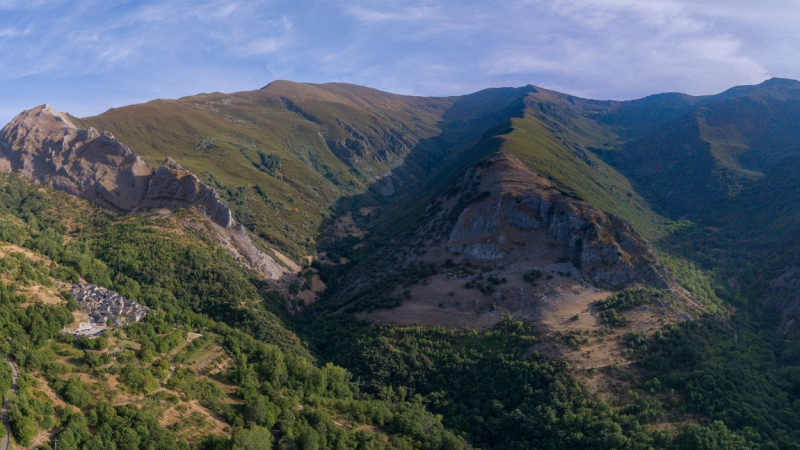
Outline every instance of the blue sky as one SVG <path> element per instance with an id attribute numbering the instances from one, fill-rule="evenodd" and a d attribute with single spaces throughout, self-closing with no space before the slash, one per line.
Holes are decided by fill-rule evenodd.
<path id="1" fill-rule="evenodd" d="M 486 87 L 534 84 L 592 98 L 630 99 L 668 90 L 697 94 L 715 93 L 733 85 L 757 83 L 773 75 L 800 79 L 800 17 L 796 0 L 747 1 L 743 0 L 580 0 L 408 1 L 402 0 L 302 1 L 230 1 L 0 0 L 0 122 L 5 122 L 22 110 L 45 102 L 79 116 L 94 115 L 114 106 L 214 91 L 228 92 L 257 89 L 278 78 L 312 82 L 345 81 L 403 94 L 426 95 L 451 95 L 471 92 Z"/>

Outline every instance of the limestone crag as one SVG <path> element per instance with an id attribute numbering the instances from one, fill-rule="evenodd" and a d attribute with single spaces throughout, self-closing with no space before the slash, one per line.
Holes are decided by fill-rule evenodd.
<path id="1" fill-rule="evenodd" d="M 11 121 L 0 133 L 0 159 L 6 160 L 0 166 L 40 183 L 48 183 L 61 190 L 86 199 L 104 207 L 125 211 L 141 208 L 175 208 L 195 206 L 207 213 L 215 222 L 226 227 L 234 226 L 230 209 L 222 203 L 214 190 L 200 182 L 194 174 L 169 159 L 155 171 L 129 148 L 115 139 L 110 132 L 99 133 L 93 128 L 82 130 L 77 128 L 63 115 L 47 104 L 24 112 Z"/>
<path id="2" fill-rule="evenodd" d="M 644 286 L 670 290 L 675 297 L 694 308 L 697 303 L 676 285 L 660 262 L 647 241 L 626 222 L 558 189 L 552 182 L 534 173 L 511 153 L 497 152 L 474 165 L 437 197 L 428 200 L 428 207 L 418 216 L 416 225 L 399 234 L 344 278 L 338 291 L 331 299 L 335 311 L 365 311 L 363 318 L 407 324 L 450 324 L 454 326 L 481 326 L 495 322 L 504 312 L 525 320 L 543 321 L 546 315 L 569 317 L 590 309 L 591 302 L 600 299 L 616 290 Z M 384 307 L 401 308 L 397 316 L 374 312 Z M 685 311 L 675 307 L 668 315 L 677 317 Z"/>
<path id="3" fill-rule="evenodd" d="M 22 113 L 3 128 L 0 135 L 0 170 L 16 172 L 36 182 L 50 184 L 59 189 L 109 208 L 128 210 L 135 208 L 147 192 L 152 169 L 127 147 L 116 141 L 110 133 L 99 134 L 95 129 L 81 130 L 71 124 L 67 118 L 47 104 Z"/>
<path id="4" fill-rule="evenodd" d="M 160 208 L 167 207 L 172 208 L 185 206 L 186 203 L 194 205 L 218 224 L 226 228 L 234 227 L 234 222 L 230 208 L 221 201 L 216 191 L 203 183 L 190 171 L 181 166 L 171 158 L 167 158 L 164 164 L 155 171 L 150 179 L 149 187 L 146 194 L 140 203 L 141 206 L 151 208 Z"/>
<path id="5" fill-rule="evenodd" d="M 289 272 L 286 268 L 256 248 L 245 231 L 235 225 L 230 208 L 223 203 L 214 189 L 204 184 L 190 171 L 169 158 L 156 171 L 128 147 L 121 143 L 109 132 L 100 133 L 92 127 L 87 130 L 79 129 L 65 116 L 48 105 L 42 105 L 20 114 L 0 131 L 0 172 L 15 172 L 38 183 L 46 184 L 106 208 L 124 212 L 195 207 L 219 227 L 220 239 L 232 244 L 225 247 L 236 257 L 268 279 L 277 280 Z"/>
<path id="6" fill-rule="evenodd" d="M 636 283 L 643 283 L 661 288 L 669 287 L 665 270 L 658 264 L 657 259 L 649 244 L 627 222 L 608 214 L 581 200 L 561 192 L 549 181 L 533 173 L 511 154 L 502 152 L 492 156 L 466 173 L 461 183 L 448 198 L 440 200 L 441 209 L 437 215 L 442 220 L 446 217 L 457 217 L 447 236 L 446 249 L 469 259 L 494 260 L 504 263 L 522 258 L 551 258 L 568 259 L 595 285 L 612 288 L 617 288 Z M 431 223 L 442 226 L 434 219 Z"/>

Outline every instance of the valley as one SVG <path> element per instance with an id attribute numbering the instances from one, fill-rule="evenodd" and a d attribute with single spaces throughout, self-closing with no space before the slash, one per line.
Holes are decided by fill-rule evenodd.
<path id="1" fill-rule="evenodd" d="M 115 108 L 95 117 L 77 118 L 45 105 L 21 113 L 0 132 L 0 326 L 0 352 L 19 364 L 19 393 L 11 399 L 7 415 L 14 444 L 82 448 L 138 448 L 150 439 L 157 449 L 326 448 L 478 449 L 565 448 L 795 448 L 800 439 L 800 351 L 795 336 L 800 310 L 797 180 L 800 81 L 774 79 L 708 96 L 662 94 L 631 101 L 588 100 L 531 85 L 442 98 L 403 96 L 343 83 L 314 84 L 276 81 L 256 91 L 206 94 Z M 60 333 L 63 327 L 77 327 L 80 306 L 69 291 L 74 283 L 124 298 L 131 319 L 90 338 Z M 0 389 L 17 381 L 2 369 Z"/>

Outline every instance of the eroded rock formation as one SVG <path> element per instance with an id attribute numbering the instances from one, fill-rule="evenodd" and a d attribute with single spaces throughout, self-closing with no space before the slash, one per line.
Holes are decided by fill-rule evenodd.
<path id="1" fill-rule="evenodd" d="M 611 288 L 620 288 L 630 284 L 641 283 L 667 289 L 666 272 L 659 264 L 648 242 L 625 221 L 605 213 L 584 201 L 568 195 L 556 189 L 550 181 L 533 173 L 511 154 L 502 152 L 494 155 L 469 171 L 448 197 L 440 200 L 440 210 L 432 223 L 439 228 L 446 217 L 457 218 L 448 232 L 445 246 L 450 251 L 470 259 L 493 260 L 503 263 L 521 259 L 569 259 L 594 285 Z"/>
<path id="2" fill-rule="evenodd" d="M 21 113 L 0 131 L 0 172 L 15 172 L 38 183 L 46 184 L 106 208 L 124 212 L 195 207 L 214 223 L 218 241 L 226 243 L 225 247 L 238 259 L 268 279 L 277 280 L 283 277 L 289 270 L 261 251 L 252 243 L 244 228 L 235 225 L 230 208 L 222 202 L 215 190 L 201 182 L 193 173 L 169 158 L 157 169 L 153 169 L 128 147 L 121 143 L 109 132 L 100 133 L 92 127 L 87 130 L 77 128 L 67 117 L 48 105 L 43 105 Z"/>

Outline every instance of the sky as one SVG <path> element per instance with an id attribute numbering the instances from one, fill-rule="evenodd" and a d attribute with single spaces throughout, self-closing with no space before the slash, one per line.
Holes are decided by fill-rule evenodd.
<path id="1" fill-rule="evenodd" d="M 735 85 L 758 83 L 773 76 L 800 79 L 800 6 L 796 0 L 505 0 L 480 1 L 414 0 L 287 1 L 195 0 L 156 1 L 140 0 L 0 0 L 0 122 L 5 123 L 22 110 L 44 103 L 81 117 L 98 114 L 109 108 L 161 98 L 175 98 L 205 92 L 230 92 L 257 89 L 276 79 L 310 82 L 349 82 L 401 94 L 435 96 L 465 94 L 489 87 L 537 85 L 584 97 L 602 99 L 630 99 L 672 90 L 696 95 L 717 93 Z"/>

